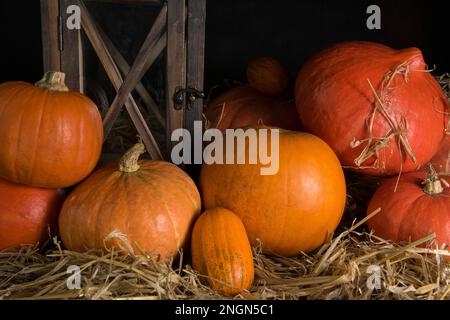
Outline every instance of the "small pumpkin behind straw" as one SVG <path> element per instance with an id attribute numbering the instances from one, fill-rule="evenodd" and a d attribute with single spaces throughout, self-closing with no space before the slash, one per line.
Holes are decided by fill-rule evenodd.
<path id="1" fill-rule="evenodd" d="M 97 171 L 78 186 L 68 197 L 63 206 L 59 222 L 61 237 L 66 247 L 71 250 L 83 252 L 88 249 L 100 249 L 107 250 L 113 247 L 117 248 L 127 253 L 144 253 L 159 255 L 162 261 L 167 261 L 174 257 L 184 245 L 189 236 L 194 219 L 200 212 L 200 195 L 194 183 L 188 175 L 175 165 L 164 161 L 138 160 L 139 156 L 145 152 L 145 146 L 140 142 L 127 151 L 118 163 L 115 162 Z"/>
<path id="2" fill-rule="evenodd" d="M 284 97 L 272 97 L 264 95 L 248 85 L 243 85 L 231 89 L 220 95 L 208 103 L 205 113 L 205 119 L 208 124 L 208 128 L 216 128 L 220 130 L 241 128 L 262 123 L 267 125 L 279 127 L 283 129 L 301 131 L 301 126 L 297 114 L 294 102 Z"/>
<path id="3" fill-rule="evenodd" d="M 397 189 L 394 193 L 395 186 L 397 182 L 397 178 L 392 178 L 382 183 L 371 199 L 367 212 L 371 212 L 377 208 L 381 208 L 381 212 L 368 221 L 369 229 L 374 231 L 375 234 L 382 238 L 396 242 L 409 241 L 415 241 L 435 232 L 437 242 L 440 248 L 445 247 L 448 249 L 450 244 L 450 190 L 448 182 L 439 176 L 431 165 L 428 172 L 420 172 L 405 174 L 399 180 Z"/>

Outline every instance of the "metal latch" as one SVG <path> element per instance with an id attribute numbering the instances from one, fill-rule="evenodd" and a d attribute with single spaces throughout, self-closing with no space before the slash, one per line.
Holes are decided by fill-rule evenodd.
<path id="1" fill-rule="evenodd" d="M 198 99 L 203 99 L 205 96 L 204 92 L 198 90 L 194 88 L 190 87 L 187 88 L 177 87 L 174 94 L 173 99 L 175 106 L 175 110 L 181 110 L 186 102 L 186 107 L 188 110 L 191 109 L 193 103 Z"/>

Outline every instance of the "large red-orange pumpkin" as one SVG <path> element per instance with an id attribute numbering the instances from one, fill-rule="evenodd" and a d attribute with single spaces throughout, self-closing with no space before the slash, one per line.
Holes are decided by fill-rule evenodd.
<path id="1" fill-rule="evenodd" d="M 450 174 L 450 135 L 447 135 L 444 139 L 439 148 L 439 150 L 433 158 L 431 162 L 434 167 L 439 173 Z"/>
<path id="2" fill-rule="evenodd" d="M 36 188 L 10 182 L 0 178 L 0 250 L 13 249 L 21 245 L 43 245 L 55 231 L 58 221 L 58 217 L 64 198 L 63 192 L 59 190 Z"/>
<path id="3" fill-rule="evenodd" d="M 307 133 L 279 130 L 279 168 L 277 173 L 272 175 L 262 175 L 261 168 L 268 167 L 259 161 L 255 164 L 232 164 L 204 164 L 201 169 L 200 186 L 204 208 L 224 207 L 237 214 L 243 220 L 251 245 L 258 245 L 261 241 L 264 252 L 288 256 L 295 255 L 302 251 L 311 251 L 322 245 L 333 232 L 341 219 L 346 201 L 346 191 L 345 178 L 338 159 L 330 147 L 319 138 Z M 271 142 L 272 134 L 269 130 L 268 150 L 276 150 Z M 248 159 L 249 143 L 246 138 L 246 159 Z M 265 127 L 256 127 L 256 129 L 265 129 Z"/>
<path id="4" fill-rule="evenodd" d="M 61 188 L 73 185 L 85 178 L 94 168 L 99 158 L 103 140 L 103 130 L 101 116 L 94 103 L 88 98 L 80 93 L 68 91 L 64 83 L 64 74 L 59 72 L 49 72 L 34 86 L 24 82 L 6 82 L 0 86 L 0 176 L 8 180 L 36 187 Z"/>
<path id="5" fill-rule="evenodd" d="M 221 130 L 240 128 L 253 125 L 261 124 L 279 127 L 290 130 L 300 130 L 301 128 L 294 102 L 285 98 L 276 98 L 263 95 L 253 88 L 247 85 L 243 85 L 230 90 L 212 100 L 208 105 L 206 109 L 205 116 L 209 123 L 209 128 L 217 128 Z"/>
<path id="6" fill-rule="evenodd" d="M 290 83 L 290 78 L 289 73 L 285 66 L 275 59 L 270 57 L 260 57 L 262 58 L 253 59 L 248 63 L 246 73 L 249 84 L 254 88 L 263 94 L 273 96 L 285 94 L 288 91 Z"/>
<path id="7" fill-rule="evenodd" d="M 76 251 L 84 251 L 88 249 L 108 249 L 115 247 L 126 253 L 134 252 L 138 255 L 141 251 L 159 256 L 161 260 L 166 261 L 174 257 L 189 237 L 194 218 L 199 214 L 201 202 L 199 193 L 193 181 L 188 175 L 175 165 L 164 161 L 138 160 L 139 155 L 145 151 L 143 144 L 139 143 L 130 149 L 122 158 L 118 164 L 114 162 L 98 170 L 80 184 L 68 197 L 64 203 L 59 220 L 60 233 L 64 244 L 68 249 Z"/>
<path id="8" fill-rule="evenodd" d="M 232 212 L 223 208 L 212 208 L 204 212 L 196 222 L 192 234 L 191 251 L 193 268 L 201 274 L 207 277 L 206 280 L 212 288 L 221 293 L 227 295 L 235 295 L 250 288 L 254 277 L 254 270 L 252 250 L 243 224 L 239 218 Z"/>
<path id="9" fill-rule="evenodd" d="M 397 178 L 392 178 L 382 183 L 373 196 L 369 204 L 368 214 L 381 207 L 380 212 L 368 221 L 369 229 L 382 238 L 396 242 L 418 240 L 434 232 L 439 245 L 450 245 L 450 188 L 448 188 L 440 181 L 438 176 L 434 174 L 430 175 L 423 171 L 402 175 L 395 193 L 394 191 L 397 182 Z"/>
<path id="10" fill-rule="evenodd" d="M 302 124 L 307 130 L 323 139 L 334 149 L 344 166 L 372 175 L 393 175 L 402 172 L 414 171 L 429 162 L 437 151 L 444 135 L 446 99 L 440 86 L 427 70 L 421 51 L 415 48 L 396 50 L 380 44 L 365 42 L 347 42 L 335 45 L 313 56 L 303 67 L 297 77 L 295 97 Z"/>

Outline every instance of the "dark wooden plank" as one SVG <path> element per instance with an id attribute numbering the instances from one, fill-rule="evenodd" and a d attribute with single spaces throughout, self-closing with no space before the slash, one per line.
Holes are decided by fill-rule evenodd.
<path id="1" fill-rule="evenodd" d="M 82 22 L 82 27 L 85 32 L 105 70 L 115 89 L 118 91 L 123 82 L 123 79 L 118 68 L 99 33 L 97 26 L 84 4 L 80 2 Z M 162 159 L 162 155 L 156 142 L 152 134 L 140 112 L 136 103 L 130 93 L 127 101 L 124 103 L 128 112 L 152 159 Z"/>
<path id="2" fill-rule="evenodd" d="M 187 29 L 187 86 L 203 92 L 204 84 L 204 61 L 205 39 L 206 0 L 188 0 Z M 203 99 L 198 99 L 193 103 L 191 104 L 191 108 L 185 111 L 185 126 L 192 134 L 193 130 L 194 121 L 202 120 L 203 104 Z"/>
<path id="3" fill-rule="evenodd" d="M 166 153 L 169 157 L 172 149 L 172 143 L 170 138 L 172 133 L 175 129 L 183 127 L 184 113 L 184 109 L 176 110 L 173 97 L 177 87 L 185 88 L 186 84 L 186 46 L 185 41 L 186 23 L 186 5 L 185 1 L 178 0 L 176 1 L 168 1 L 168 12 L 167 33 L 168 37 L 167 46 L 167 74 L 166 79 L 167 83 L 166 90 L 166 132 L 167 144 Z"/>
<path id="4" fill-rule="evenodd" d="M 43 52 L 43 60 L 44 72 L 51 71 L 61 71 L 60 58 L 60 52 L 58 46 L 58 26 L 59 4 L 59 0 L 40 0 L 41 16 L 41 28 Z"/>
<path id="5" fill-rule="evenodd" d="M 113 124 L 119 115 L 123 105 L 131 92 L 136 86 L 150 66 L 147 62 L 151 57 L 153 61 L 157 58 L 151 55 L 158 41 L 164 32 L 167 21 L 167 5 L 165 4 L 162 8 L 150 30 L 129 72 L 125 78 L 124 82 L 119 89 L 116 96 L 111 105 L 105 117 L 104 122 L 105 134 L 108 134 L 111 129 Z"/>
<path id="6" fill-rule="evenodd" d="M 62 27 L 63 43 L 62 41 L 63 46 L 61 54 L 61 69 L 66 75 L 66 84 L 70 89 L 75 91 L 84 92 L 83 73 L 82 48 L 81 37 L 80 30 L 75 29 L 71 30 L 67 27 L 67 20 L 71 14 L 67 14 L 67 8 L 72 5 L 79 5 L 79 0 L 60 0 L 60 12 Z"/>
<path id="7" fill-rule="evenodd" d="M 164 116 L 160 112 L 156 103 L 151 95 L 140 81 L 136 86 L 136 91 L 142 99 L 147 108 L 148 111 L 153 114 L 161 126 L 165 127 L 165 123 Z M 126 60 L 115 46 L 111 40 L 106 35 L 100 27 L 98 29 L 106 45 L 109 52 L 116 63 L 123 76 L 130 72 L 130 67 Z M 151 54 L 153 56 L 148 59 L 150 65 L 152 64 L 165 48 L 167 43 L 167 36 L 168 35 L 164 34 L 155 46 Z"/>

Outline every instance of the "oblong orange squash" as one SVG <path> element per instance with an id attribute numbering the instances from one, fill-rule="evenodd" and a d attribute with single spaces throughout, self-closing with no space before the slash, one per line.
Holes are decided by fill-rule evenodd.
<path id="1" fill-rule="evenodd" d="M 194 218 L 199 214 L 201 202 L 199 193 L 193 181 L 188 175 L 175 165 L 164 161 L 137 160 L 139 156 L 145 149 L 141 142 L 129 150 L 121 159 L 119 165 L 112 163 L 98 170 L 79 185 L 68 197 L 63 206 L 59 222 L 61 238 L 66 247 L 75 251 L 84 251 L 88 249 L 102 249 L 115 247 L 125 252 L 131 251 L 138 253 L 142 251 L 160 256 L 161 260 L 166 261 L 174 257 L 189 237 Z"/>
<path id="2" fill-rule="evenodd" d="M 49 72 L 34 86 L 24 82 L 7 82 L 0 85 L 0 176 L 10 181 L 37 187 L 54 188 L 63 188 L 76 184 L 90 174 L 96 165 L 100 156 L 103 140 L 103 129 L 101 116 L 95 104 L 87 97 L 77 92 L 70 91 L 64 84 L 64 74 L 59 72 Z"/>
<path id="3" fill-rule="evenodd" d="M 204 212 L 196 222 L 193 230 L 191 246 L 192 261 L 194 269 L 207 277 L 207 281 L 212 288 L 221 293 L 227 295 L 235 295 L 251 287 L 254 277 L 254 270 L 252 250 L 243 224 L 237 215 L 227 209 L 221 208 L 212 208 Z"/>
<path id="4" fill-rule="evenodd" d="M 284 130 L 279 131 L 279 171 L 272 175 L 261 175 L 261 169 L 268 166 L 260 163 L 254 164 L 229 164 L 204 164 L 201 169 L 200 188 L 205 209 L 217 207 L 225 207 L 238 215 L 244 223 L 251 245 L 262 243 L 263 252 L 289 256 L 295 255 L 303 251 L 311 251 L 323 244 L 336 228 L 341 219 L 346 201 L 346 187 L 344 174 L 339 161 L 332 149 L 321 139 L 311 134 Z M 271 142 L 271 133 L 269 132 L 268 150 L 274 150 Z M 246 139 L 246 151 L 248 160 L 249 139 Z M 238 152 L 235 148 L 235 160 Z"/>
<path id="5" fill-rule="evenodd" d="M 0 250 L 13 249 L 21 245 L 29 245 L 44 244 L 56 229 L 58 220 L 58 216 L 65 196 L 61 190 L 37 188 L 27 186 L 0 179 Z"/>

